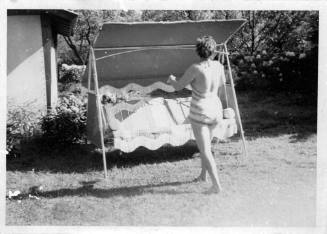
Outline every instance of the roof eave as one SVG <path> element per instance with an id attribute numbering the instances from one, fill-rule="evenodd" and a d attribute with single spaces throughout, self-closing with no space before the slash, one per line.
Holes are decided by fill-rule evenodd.
<path id="1" fill-rule="evenodd" d="M 9 9 L 7 10 L 7 14 L 8 16 L 15 15 L 39 15 L 44 14 L 49 15 L 49 16 L 52 20 L 52 25 L 56 32 L 64 36 L 72 36 L 73 34 L 73 30 L 75 26 L 77 20 L 78 14 L 75 13 L 71 11 L 65 10 L 41 10 L 35 9 L 31 10 L 19 9 Z"/>

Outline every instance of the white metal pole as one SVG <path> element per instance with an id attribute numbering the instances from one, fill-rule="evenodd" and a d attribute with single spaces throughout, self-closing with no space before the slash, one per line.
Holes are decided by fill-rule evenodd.
<path id="1" fill-rule="evenodd" d="M 92 63 L 92 58 L 91 47 L 89 53 L 88 69 L 88 92 L 92 90 L 90 90 L 91 86 L 91 79 Z"/>
<path id="2" fill-rule="evenodd" d="M 237 117 L 240 124 L 240 131 L 243 144 L 243 152 L 245 155 L 246 158 L 248 154 L 247 152 L 247 149 L 245 141 L 244 133 L 243 129 L 240 115 L 238 106 L 236 94 L 234 86 L 234 84 L 232 76 L 232 72 L 231 68 L 228 53 L 227 46 L 228 45 L 224 44 L 224 49 L 226 53 L 226 57 L 229 73 L 230 80 L 231 84 L 232 92 L 233 97 L 236 109 L 235 111 L 236 113 L 236 117 Z"/>
<path id="3" fill-rule="evenodd" d="M 91 48 L 89 52 L 88 65 L 88 97 L 90 94 L 91 85 L 92 67 L 92 61 Z M 87 101 L 87 105 L 86 110 L 88 110 L 88 105 L 89 105 Z"/>
<path id="4" fill-rule="evenodd" d="M 100 97 L 98 84 L 98 80 L 96 66 L 96 62 L 93 48 L 91 48 L 90 51 L 91 55 L 92 69 L 92 74 L 93 74 L 95 90 L 97 107 L 97 116 L 98 118 L 100 135 L 102 152 L 103 160 L 104 172 L 105 178 L 107 178 L 107 174 L 106 155 L 104 141 L 103 127 L 102 110 L 101 102 Z"/>
<path id="5" fill-rule="evenodd" d="M 90 92 L 91 90 L 90 91 L 91 87 L 91 80 L 92 72 L 91 74 L 92 66 L 92 61 L 91 63 L 92 59 L 91 52 L 89 52 L 88 61 L 88 90 L 87 95 L 88 93 L 88 100 L 89 98 Z M 87 101 L 86 105 L 86 109 L 88 112 L 89 101 Z M 86 138 L 85 142 L 86 144 L 88 143 L 88 139 Z"/>

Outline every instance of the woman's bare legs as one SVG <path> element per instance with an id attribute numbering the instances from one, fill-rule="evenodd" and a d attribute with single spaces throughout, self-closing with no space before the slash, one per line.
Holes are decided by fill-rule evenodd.
<path id="1" fill-rule="evenodd" d="M 194 178 L 194 182 L 201 182 L 199 181 L 207 182 L 207 171 L 203 157 L 201 153 L 200 152 L 201 166 L 201 172 L 199 176 L 195 179 Z"/>
<path id="2" fill-rule="evenodd" d="M 221 187 L 216 166 L 211 150 L 211 130 L 209 126 L 192 123 L 192 127 L 196 141 L 200 151 L 201 161 L 204 164 L 202 168 L 203 171 L 203 167 L 204 169 L 204 174 L 206 173 L 205 168 L 207 170 L 211 178 L 213 184 L 211 189 L 210 190 L 217 193 L 221 190 Z M 200 176 L 202 175 L 202 170 L 201 172 Z"/>
<path id="3" fill-rule="evenodd" d="M 202 155 L 201 157 L 201 153 L 200 151 L 201 167 L 201 172 L 199 176 L 193 181 L 197 182 L 201 182 L 199 181 L 207 182 L 207 171 L 203 157 Z M 215 126 L 216 125 L 213 125 L 209 127 L 210 133 L 210 145 L 213 138 L 213 130 Z"/>

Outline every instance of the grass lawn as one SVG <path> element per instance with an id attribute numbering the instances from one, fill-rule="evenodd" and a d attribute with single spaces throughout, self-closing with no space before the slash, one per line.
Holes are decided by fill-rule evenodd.
<path id="1" fill-rule="evenodd" d="M 163 147 L 155 151 L 151 151 L 141 148 L 132 153 L 122 154 L 115 152 L 107 154 L 108 171 L 109 179 L 103 180 L 102 161 L 101 155 L 92 145 L 74 145 L 62 147 L 56 146 L 47 147 L 37 142 L 24 147 L 24 153 L 20 157 L 7 160 L 7 191 L 19 190 L 23 193 L 20 199 L 6 199 L 6 225 L 122 225 L 217 226 L 315 226 L 315 220 L 317 136 L 316 131 L 317 108 L 315 104 L 305 104 L 301 96 L 267 95 L 252 93 L 240 93 L 238 97 L 249 153 L 248 159 L 241 160 L 241 141 L 237 136 L 226 143 L 213 143 L 214 154 L 223 188 L 222 194 L 216 195 L 208 195 L 204 192 L 210 187 L 211 183 L 191 183 L 200 171 L 200 158 L 194 154 L 197 150 L 194 141 L 180 147 Z M 38 194 L 39 200 L 28 197 L 30 187 L 43 185 L 43 190 Z"/>

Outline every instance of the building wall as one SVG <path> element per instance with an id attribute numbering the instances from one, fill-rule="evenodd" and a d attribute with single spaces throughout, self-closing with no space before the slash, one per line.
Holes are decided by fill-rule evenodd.
<path id="1" fill-rule="evenodd" d="M 13 16 L 8 16 L 7 31 L 7 90 L 8 110 L 16 106 L 23 106 L 35 109 L 39 109 L 45 111 L 47 107 L 47 102 L 46 83 L 44 63 L 44 53 L 42 39 L 41 20 L 40 15 L 17 15 Z"/>

